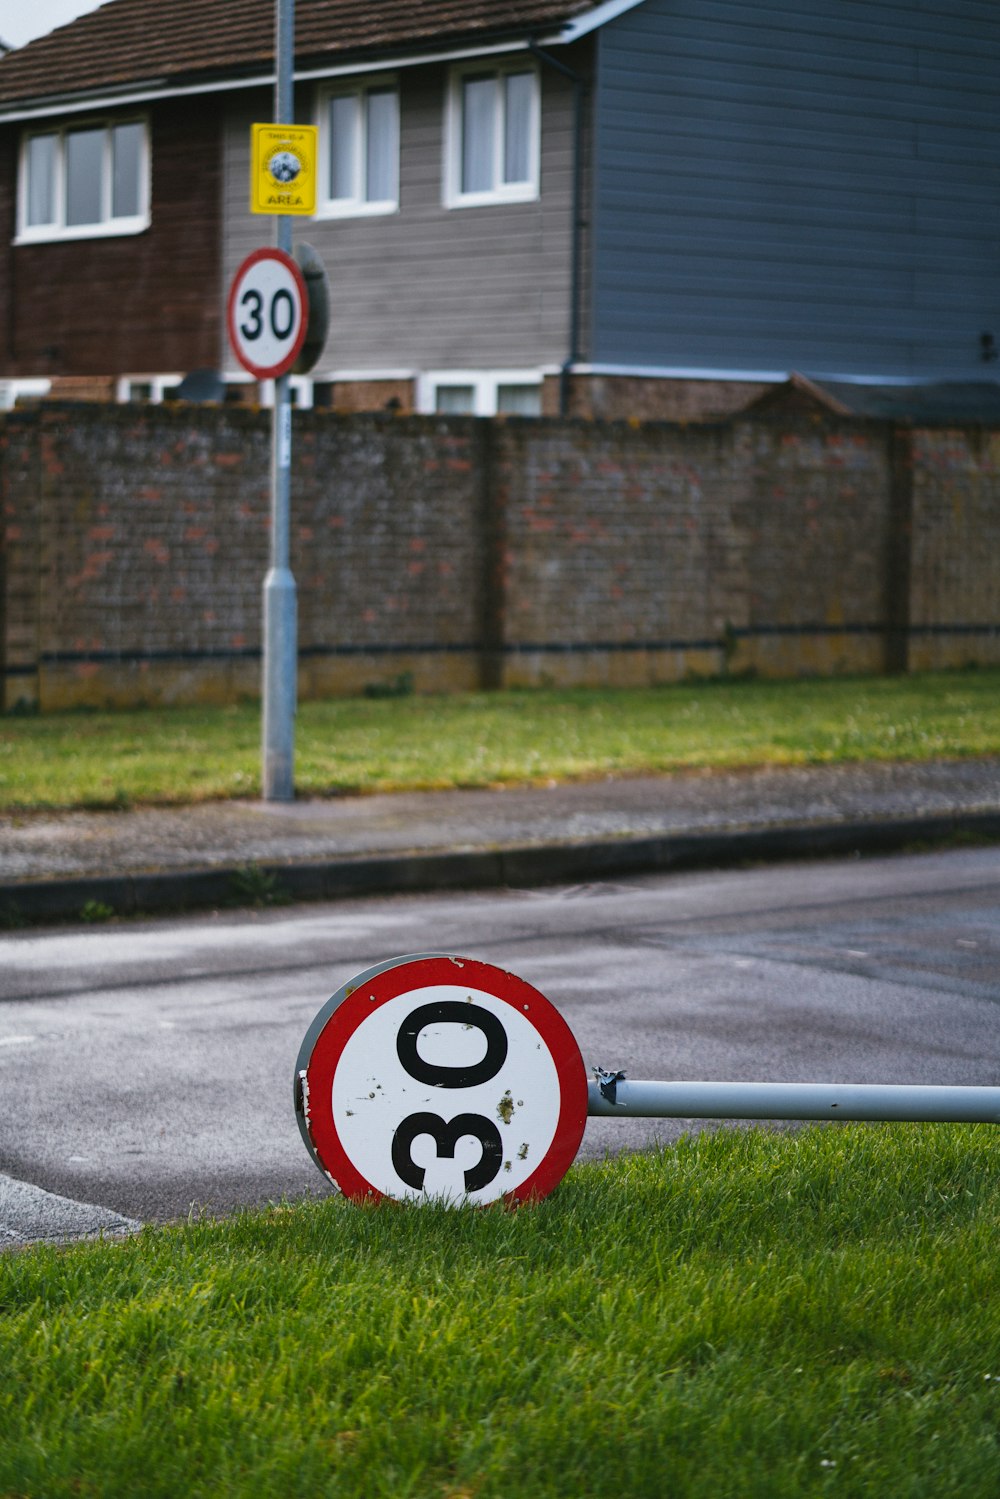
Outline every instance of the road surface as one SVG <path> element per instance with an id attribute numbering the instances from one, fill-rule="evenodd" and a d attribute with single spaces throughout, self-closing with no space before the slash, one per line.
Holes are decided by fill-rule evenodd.
<path id="1" fill-rule="evenodd" d="M 569 1019 L 587 1064 L 625 1069 L 632 1078 L 1000 1084 L 1000 849 L 984 848 L 916 856 L 640 878 L 576 887 L 386 898 L 172 920 L 6 934 L 0 940 L 0 1174 L 148 1222 L 328 1191 L 301 1143 L 291 1105 L 292 1073 L 299 1045 L 314 1012 L 352 974 L 394 955 L 437 950 L 477 957 L 510 969 L 539 987 Z M 687 1121 L 592 1120 L 586 1126 L 584 1158 L 680 1134 Z"/>

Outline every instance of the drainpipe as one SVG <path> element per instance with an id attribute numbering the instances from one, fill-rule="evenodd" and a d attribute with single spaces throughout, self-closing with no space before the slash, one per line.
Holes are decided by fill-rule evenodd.
<path id="1" fill-rule="evenodd" d="M 583 121 L 586 80 L 583 75 L 542 48 L 532 40 L 529 44 L 530 52 L 544 64 L 549 66 L 572 82 L 574 93 L 574 155 L 572 201 L 572 234 L 571 257 L 569 355 L 560 368 L 559 385 L 559 414 L 566 417 L 569 406 L 569 379 L 572 368 L 580 359 L 580 319 L 582 210 L 583 194 Z"/>

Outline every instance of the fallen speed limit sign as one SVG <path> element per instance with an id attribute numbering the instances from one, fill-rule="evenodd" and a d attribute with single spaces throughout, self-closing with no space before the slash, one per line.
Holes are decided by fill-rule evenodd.
<path id="1" fill-rule="evenodd" d="M 233 280 L 227 304 L 227 329 L 234 352 L 242 365 L 259 379 L 277 378 L 289 370 L 299 355 L 306 336 L 308 319 L 308 294 L 302 273 L 292 257 L 275 248 L 262 248 L 253 252 L 243 261 Z"/>
<path id="2" fill-rule="evenodd" d="M 295 1103 L 301 1134 L 317 1165 L 348 1199 L 387 1198 L 484 1204 L 500 1199 L 520 1201 L 542 1197 L 560 1181 L 577 1153 L 587 1117 L 587 1078 L 573 1033 L 554 1006 L 527 982 L 484 962 L 447 955 L 423 955 L 398 959 L 368 970 L 347 984 L 322 1008 L 303 1040 L 296 1068 Z"/>

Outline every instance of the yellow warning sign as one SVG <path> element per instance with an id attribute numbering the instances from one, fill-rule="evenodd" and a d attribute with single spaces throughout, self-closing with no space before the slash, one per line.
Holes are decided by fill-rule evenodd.
<path id="1" fill-rule="evenodd" d="M 252 212 L 262 214 L 312 215 L 316 210 L 317 156 L 318 129 L 314 126 L 289 126 L 271 123 L 252 125 L 250 206 Z"/>

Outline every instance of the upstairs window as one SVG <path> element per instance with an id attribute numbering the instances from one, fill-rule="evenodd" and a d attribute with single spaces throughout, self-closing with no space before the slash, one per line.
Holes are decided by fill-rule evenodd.
<path id="1" fill-rule="evenodd" d="M 19 240 L 43 240 L 141 232 L 149 223 L 149 168 L 148 129 L 144 120 L 103 122 L 28 133 L 22 143 L 19 202 Z"/>
<path id="2" fill-rule="evenodd" d="M 534 68 L 512 63 L 496 69 L 462 68 L 453 72 L 449 94 L 446 202 L 450 206 L 529 200 L 539 196 L 539 79 Z"/>
<path id="3" fill-rule="evenodd" d="M 381 81 L 362 86 L 332 90 L 321 94 L 320 123 L 321 155 L 320 163 L 321 189 L 319 212 L 324 215 L 342 216 L 394 212 L 398 206 L 399 116 L 398 89 L 394 82 Z"/>

